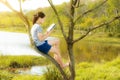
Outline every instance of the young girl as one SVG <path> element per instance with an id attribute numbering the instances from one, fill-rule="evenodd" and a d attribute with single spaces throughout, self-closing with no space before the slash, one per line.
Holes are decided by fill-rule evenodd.
<path id="1" fill-rule="evenodd" d="M 54 53 L 54 57 L 57 62 L 59 63 L 62 68 L 63 68 L 69 65 L 69 63 L 63 64 L 60 53 L 59 44 L 60 43 L 58 39 L 50 40 L 46 40 L 46 38 L 48 38 L 52 31 L 52 30 L 48 32 L 44 33 L 43 34 L 43 30 L 41 24 L 44 22 L 45 18 L 45 14 L 42 12 L 38 12 L 38 13 L 34 15 L 33 22 L 33 26 L 31 30 L 31 32 L 32 38 L 38 50 L 44 53 L 45 54 L 49 54 L 49 52 L 50 52 Z"/>

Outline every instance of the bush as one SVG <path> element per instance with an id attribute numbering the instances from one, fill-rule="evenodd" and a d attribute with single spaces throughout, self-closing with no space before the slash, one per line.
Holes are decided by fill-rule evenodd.
<path id="1" fill-rule="evenodd" d="M 118 33 L 114 36 L 120 38 L 120 33 Z"/>
<path id="2" fill-rule="evenodd" d="M 76 79 L 74 80 L 120 80 L 120 57 L 118 57 L 118 58 L 110 62 L 107 62 L 103 64 L 102 62 L 101 64 L 95 63 L 90 64 L 92 63 L 84 63 L 77 65 L 76 75 Z"/>
<path id="3" fill-rule="evenodd" d="M 9 66 L 9 67 L 14 68 L 20 68 L 20 64 L 15 61 L 11 62 L 11 64 Z"/>
<path id="4" fill-rule="evenodd" d="M 47 69 L 47 72 L 44 74 L 45 80 L 62 80 L 62 77 L 59 71 L 53 66 L 49 66 Z"/>
<path id="5" fill-rule="evenodd" d="M 40 76 L 30 75 L 17 75 L 19 76 L 15 76 L 12 80 L 45 80 L 44 77 Z"/>
<path id="6" fill-rule="evenodd" d="M 0 80 L 12 80 L 12 79 L 14 75 L 13 75 L 10 73 L 6 71 L 2 70 L 0 70 Z"/>
<path id="7" fill-rule="evenodd" d="M 112 33 L 108 33 L 108 37 L 113 37 L 115 35 Z"/>

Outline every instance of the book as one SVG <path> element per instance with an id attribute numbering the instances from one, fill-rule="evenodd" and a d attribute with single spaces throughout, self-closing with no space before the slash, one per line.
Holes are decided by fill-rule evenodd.
<path id="1" fill-rule="evenodd" d="M 54 23 L 52 24 L 47 28 L 47 32 L 51 31 L 54 27 L 55 28 L 56 23 L 55 25 Z"/>

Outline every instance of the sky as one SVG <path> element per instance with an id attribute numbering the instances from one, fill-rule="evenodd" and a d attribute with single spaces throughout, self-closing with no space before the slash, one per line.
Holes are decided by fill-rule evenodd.
<path id="1" fill-rule="evenodd" d="M 22 4 L 23 10 L 34 10 L 41 7 L 45 7 L 50 6 L 48 2 L 48 0 L 27 0 L 23 3 Z M 8 0 L 10 4 L 15 8 L 13 9 L 19 10 L 19 5 L 18 0 Z M 68 2 L 71 0 L 52 0 L 55 5 L 60 4 L 62 4 L 64 2 Z M 10 11 L 6 6 L 1 3 L 0 4 L 0 11 Z"/>

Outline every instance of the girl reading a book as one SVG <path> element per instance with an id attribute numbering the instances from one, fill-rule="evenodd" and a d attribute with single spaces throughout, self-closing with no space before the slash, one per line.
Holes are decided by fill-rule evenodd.
<path id="1" fill-rule="evenodd" d="M 42 26 L 41 26 L 45 19 L 45 14 L 42 12 L 38 12 L 38 13 L 34 15 L 33 21 L 33 25 L 31 31 L 32 38 L 35 44 L 35 45 L 39 51 L 44 53 L 45 54 L 49 54 L 49 52 L 50 52 L 54 53 L 54 57 L 57 62 L 59 63 L 62 68 L 68 66 L 69 64 L 70 63 L 63 64 L 60 53 L 59 44 L 60 43 L 58 39 L 50 40 L 46 40 L 50 35 L 52 31 L 53 30 L 49 31 L 45 32 L 47 33 L 43 33 L 43 29 Z"/>

